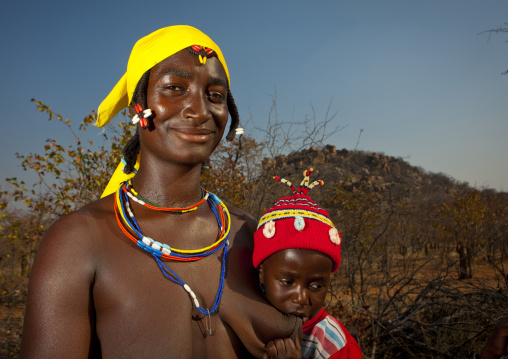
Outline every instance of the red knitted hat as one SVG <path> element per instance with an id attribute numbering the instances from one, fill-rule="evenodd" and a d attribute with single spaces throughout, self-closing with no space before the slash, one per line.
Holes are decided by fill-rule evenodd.
<path id="1" fill-rule="evenodd" d="M 318 206 L 306 193 L 316 185 L 323 185 L 323 180 L 316 181 L 309 185 L 309 177 L 312 173 L 313 169 L 304 171 L 304 179 L 296 191 L 289 181 L 276 176 L 275 179 L 290 186 L 293 192 L 293 196 L 280 198 L 273 207 L 267 210 L 261 218 L 254 236 L 253 266 L 256 268 L 268 257 L 276 252 L 286 249 L 309 249 L 318 251 L 328 255 L 333 261 L 332 273 L 336 271 L 341 261 L 341 236 L 331 221 L 327 211 Z"/>

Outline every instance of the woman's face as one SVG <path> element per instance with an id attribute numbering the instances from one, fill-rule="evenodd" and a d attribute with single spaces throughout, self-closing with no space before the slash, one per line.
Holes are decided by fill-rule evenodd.
<path id="1" fill-rule="evenodd" d="M 292 314 L 301 317 L 304 323 L 319 313 L 325 300 L 328 289 L 333 262 L 329 256 L 318 251 L 303 249 L 286 249 L 275 253 L 266 259 L 259 267 L 259 281 L 265 287 L 267 300 L 275 307 L 286 314 Z"/>
<path id="2" fill-rule="evenodd" d="M 150 125 L 148 129 L 140 130 L 141 149 L 142 154 L 147 151 L 167 161 L 179 163 L 192 164 L 201 163 L 207 159 L 221 140 L 228 120 L 228 113 L 227 100 L 228 86 L 227 77 L 221 64 L 217 58 L 209 58 L 204 65 L 200 63 L 197 56 L 184 49 L 162 61 L 151 69 L 147 91 L 147 106 L 155 114 L 149 119 Z"/>

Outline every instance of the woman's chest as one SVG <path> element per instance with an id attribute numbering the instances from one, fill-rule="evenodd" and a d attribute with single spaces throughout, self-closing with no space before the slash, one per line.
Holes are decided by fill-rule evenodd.
<path id="1" fill-rule="evenodd" d="M 234 340 L 219 316 L 221 298 L 228 289 L 224 284 L 225 278 L 225 269 L 222 265 L 223 253 L 219 252 L 199 261 L 191 262 L 158 261 L 152 256 L 133 245 L 128 251 L 119 250 L 114 258 L 105 261 L 98 270 L 93 290 L 97 334 L 100 340 L 103 354 L 110 353 L 115 357 L 194 357 L 198 356 L 214 357 L 217 350 L 222 354 L 215 357 L 235 357 L 233 349 Z M 196 300 L 199 304 L 200 310 L 196 309 Z"/>

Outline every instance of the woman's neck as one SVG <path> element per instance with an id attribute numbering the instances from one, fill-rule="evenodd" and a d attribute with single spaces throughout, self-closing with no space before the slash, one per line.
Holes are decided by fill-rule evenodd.
<path id="1" fill-rule="evenodd" d="M 137 174 L 132 180 L 132 184 L 135 190 L 143 197 L 164 207 L 185 207 L 193 204 L 197 202 L 201 199 L 201 184 L 200 180 L 201 172 L 201 165 L 187 166 L 179 165 L 168 163 L 160 163 L 156 164 L 142 161 Z"/>

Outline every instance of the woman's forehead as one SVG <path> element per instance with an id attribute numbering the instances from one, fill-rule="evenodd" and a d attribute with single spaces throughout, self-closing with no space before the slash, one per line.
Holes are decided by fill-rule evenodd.
<path id="1" fill-rule="evenodd" d="M 227 76 L 222 65 L 218 59 L 214 57 L 207 59 L 205 64 L 202 64 L 197 56 L 193 54 L 186 49 L 184 49 L 168 57 L 154 66 L 150 72 L 150 76 L 160 76 L 166 74 L 171 74 L 183 77 L 192 78 L 197 73 L 206 73 L 216 79 L 213 81 L 223 83 L 227 88 Z"/>

